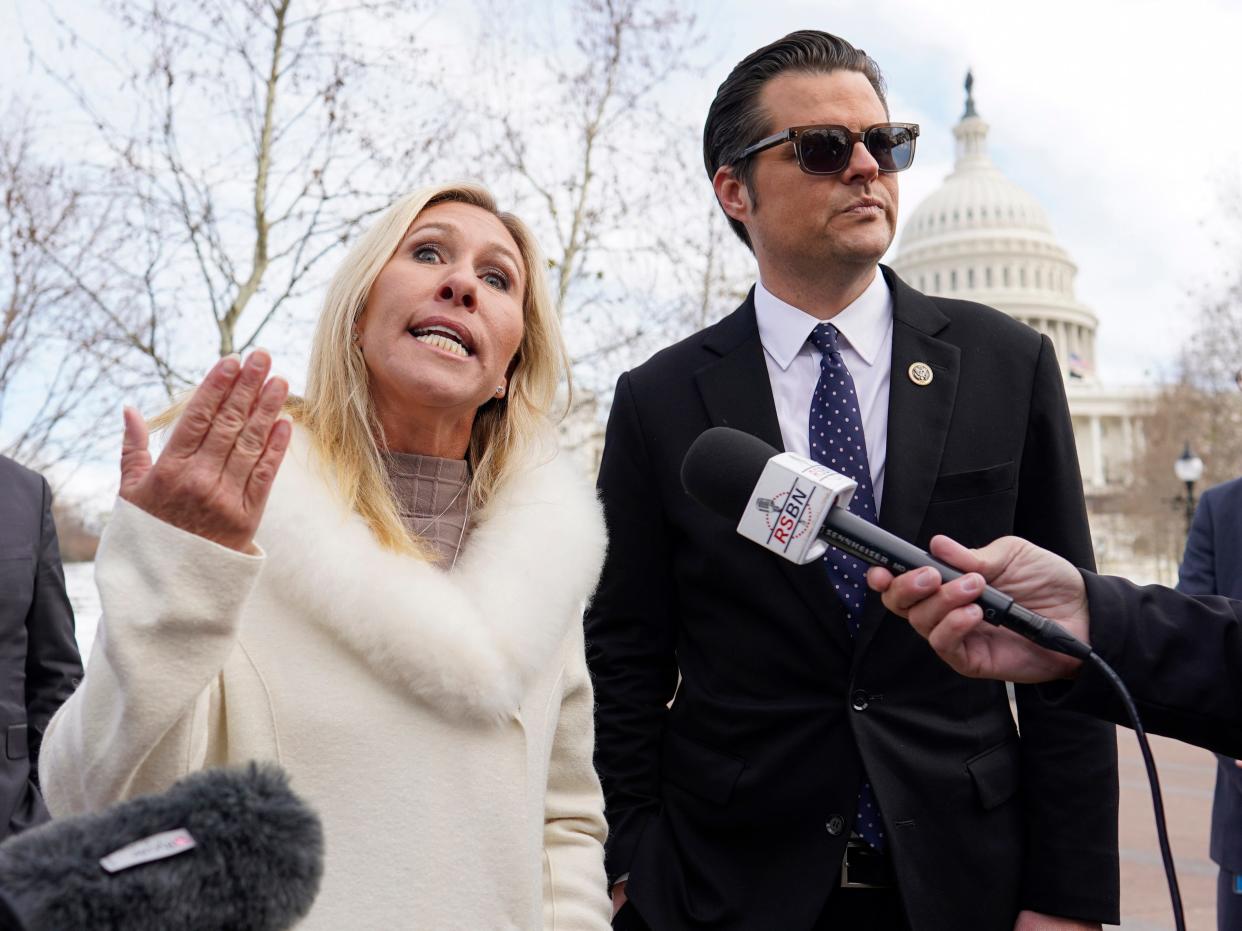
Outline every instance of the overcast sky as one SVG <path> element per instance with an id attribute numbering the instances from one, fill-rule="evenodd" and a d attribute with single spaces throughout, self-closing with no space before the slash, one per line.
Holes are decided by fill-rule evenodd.
<path id="1" fill-rule="evenodd" d="M 1234 0 L 1075 0 L 1011 3 L 1000 0 L 957 0 L 933 5 L 922 0 L 762 0 L 714 0 L 700 4 L 705 75 L 676 88 L 676 102 L 688 124 L 699 125 L 716 86 L 735 62 L 756 47 L 797 28 L 821 28 L 838 33 L 873 54 L 886 74 L 893 118 L 923 124 L 917 165 L 901 177 L 903 218 L 938 185 L 953 165 L 952 126 L 962 113 L 964 72 L 973 67 L 977 108 L 990 125 L 989 150 L 1002 171 L 1041 201 L 1059 241 L 1078 265 L 1077 298 L 1098 314 L 1097 366 L 1106 384 L 1141 384 L 1168 370 L 1170 351 L 1190 330 L 1196 305 L 1189 292 L 1209 289 L 1242 261 L 1242 218 L 1221 215 L 1217 198 L 1242 190 L 1242 54 L 1242 4 Z M 16 5 L 0 3 L 0 79 L 7 93 L 27 94 L 38 86 L 25 72 L 18 24 L 38 23 L 37 0 L 17 0 Z M 458 42 L 471 27 L 454 4 L 443 4 L 434 33 Z M 531 8 L 516 0 L 505 9 L 516 18 Z"/>

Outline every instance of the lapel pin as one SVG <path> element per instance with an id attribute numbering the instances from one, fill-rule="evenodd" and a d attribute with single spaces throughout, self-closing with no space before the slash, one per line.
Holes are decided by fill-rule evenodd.
<path id="1" fill-rule="evenodd" d="M 933 380 L 933 372 L 930 366 L 924 362 L 913 362 L 908 369 L 908 377 L 914 384 L 922 387 L 930 384 Z"/>

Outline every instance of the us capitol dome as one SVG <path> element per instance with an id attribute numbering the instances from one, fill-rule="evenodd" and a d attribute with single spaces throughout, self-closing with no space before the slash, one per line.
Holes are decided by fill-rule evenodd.
<path id="1" fill-rule="evenodd" d="M 1002 174 L 987 154 L 988 125 L 977 112 L 973 96 L 973 77 L 967 74 L 965 112 L 954 128 L 957 161 L 941 187 L 920 203 L 905 223 L 892 266 L 907 283 L 928 294 L 974 301 L 993 306 L 1048 336 L 1054 345 L 1066 387 L 1089 510 L 1107 510 L 1105 498 L 1128 483 L 1135 444 L 1141 442 L 1140 421 L 1151 395 L 1150 389 L 1107 387 L 1099 378 L 1095 363 L 1097 316 L 1077 299 L 1073 290 L 1077 266 L 1055 237 L 1045 212 L 1036 199 Z"/>

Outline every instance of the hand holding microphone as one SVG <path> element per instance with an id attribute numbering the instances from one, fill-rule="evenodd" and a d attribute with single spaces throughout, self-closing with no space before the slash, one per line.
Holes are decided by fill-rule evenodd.
<path id="1" fill-rule="evenodd" d="M 1047 650 L 1007 629 L 984 623 L 983 612 L 976 602 L 986 583 L 1007 592 L 1031 609 L 1063 626 L 1072 636 L 1089 644 L 1088 617 L 1085 589 L 1081 575 L 1065 560 L 1016 537 L 1002 538 L 974 551 L 949 538 L 941 535 L 931 540 L 931 551 L 937 558 L 966 570 L 968 574 L 944 583 L 936 570 L 922 568 L 897 576 L 882 567 L 873 567 L 867 574 L 868 584 L 880 594 L 887 610 L 907 619 L 947 664 L 960 674 L 977 678 L 1001 679 L 1021 683 L 1037 683 L 1073 676 L 1081 666 L 1081 660 Z"/>
<path id="2" fill-rule="evenodd" d="M 917 547 L 846 510 L 856 484 L 850 479 L 804 457 L 778 452 L 758 438 L 730 428 L 716 427 L 703 432 L 689 448 L 682 466 L 682 483 L 691 496 L 720 515 L 739 521 L 738 533 L 799 565 L 819 559 L 830 544 L 895 576 L 923 567 L 931 568 L 942 582 L 955 583 L 951 597 L 973 596 L 968 602 L 952 603 L 943 598 L 918 613 L 926 625 L 925 637 L 934 627 L 935 606 L 951 605 L 944 613 L 973 602 L 982 620 L 1004 626 L 1044 648 L 1081 660 L 1091 654 L 1090 647 L 1050 618 L 1029 609 L 991 585 L 963 593 L 962 573 Z M 1061 589 L 1071 590 L 1074 583 L 1064 581 L 1066 570 L 1073 576 L 1083 601 L 1082 580 L 1068 563 L 1027 543 L 1016 541 L 1025 554 L 1008 582 L 1033 581 L 1021 590 L 1039 597 L 1043 581 L 1060 579 Z M 928 575 L 910 576 L 888 600 L 907 609 L 936 591 L 917 587 Z M 1054 601 L 1059 619 L 1076 619 L 1080 612 Z M 957 651 L 951 665 L 980 657 L 976 654 L 964 657 Z M 992 570 L 998 576 L 1007 563 L 1002 559 Z M 1077 668 L 1058 663 L 1062 675 Z M 1080 611 L 1085 632 L 1085 601 Z"/>

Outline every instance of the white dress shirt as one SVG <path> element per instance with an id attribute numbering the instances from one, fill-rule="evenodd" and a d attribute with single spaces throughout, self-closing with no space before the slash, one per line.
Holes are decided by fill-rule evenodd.
<path id="1" fill-rule="evenodd" d="M 877 268 L 873 281 L 856 300 L 828 321 L 839 330 L 841 354 L 853 380 L 860 408 L 877 514 L 880 508 L 885 470 L 893 324 L 892 295 L 884 278 Z M 807 339 L 821 320 L 775 297 L 757 280 L 754 298 L 758 328 L 785 450 L 809 458 L 809 420 L 812 397 L 819 378 L 821 354 Z"/>

